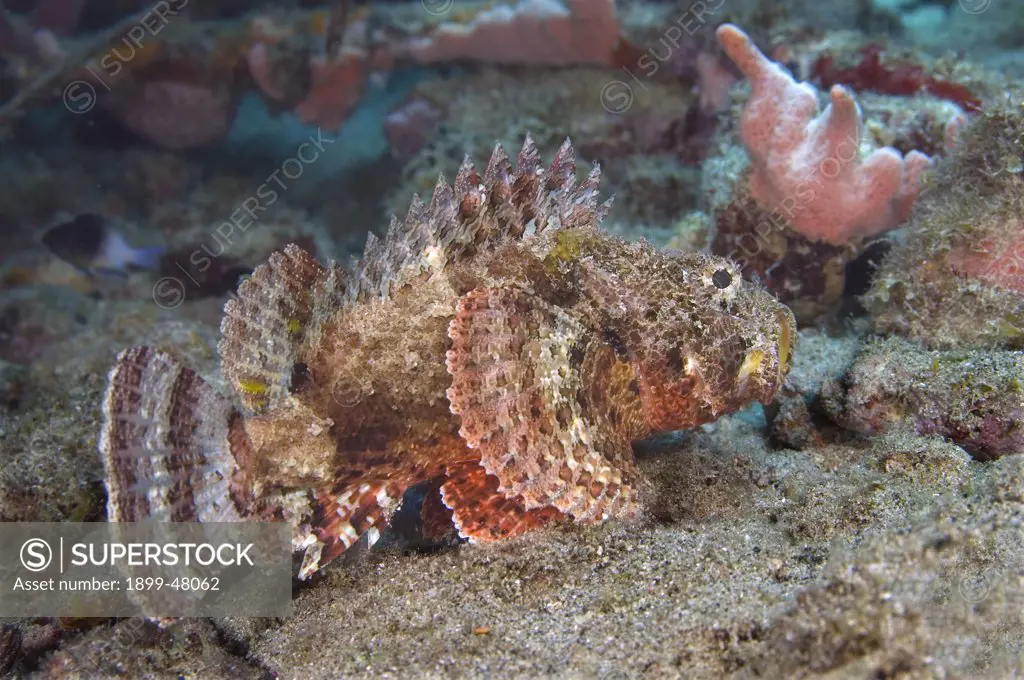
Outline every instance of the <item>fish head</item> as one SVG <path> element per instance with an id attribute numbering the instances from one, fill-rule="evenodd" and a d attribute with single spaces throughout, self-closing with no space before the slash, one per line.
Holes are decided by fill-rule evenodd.
<path id="1" fill-rule="evenodd" d="M 796 325 L 793 313 L 758 284 L 744 280 L 738 267 L 727 259 L 703 254 L 656 250 L 649 246 L 639 248 L 625 261 L 618 261 L 605 271 L 603 287 L 606 304 L 610 287 L 616 288 L 614 304 L 605 307 L 614 311 L 603 321 L 619 352 L 628 357 L 634 368 L 644 419 L 654 433 L 692 428 L 756 402 L 771 403 L 791 367 Z"/>

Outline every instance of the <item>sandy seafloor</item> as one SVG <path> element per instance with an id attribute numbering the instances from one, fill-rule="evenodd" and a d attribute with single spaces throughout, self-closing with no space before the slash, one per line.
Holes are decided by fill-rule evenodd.
<path id="1" fill-rule="evenodd" d="M 552 677 L 624 679 L 692 677 L 967 678 L 1024 678 L 1024 455 L 979 462 L 950 440 L 899 430 L 867 437 L 818 422 L 826 436 L 796 451 L 771 438 L 759 406 L 700 429 L 640 445 L 640 467 L 654 481 L 655 499 L 642 521 L 587 528 L 560 527 L 495 544 L 416 549 L 389 535 L 373 550 L 356 547 L 309 583 L 295 583 L 293 616 L 281 620 L 193 619 L 163 629 L 140 619 L 113 621 L 0 621 L 20 628 L 26 656 L 12 672 L 32 677 L 263 678 Z M 0 517 L 6 521 L 103 520 L 102 469 L 96 447 L 100 403 L 108 371 L 119 349 L 141 343 L 172 350 L 222 389 L 215 350 L 224 295 L 192 300 L 171 310 L 153 302 L 153 277 L 141 273 L 90 295 L 80 279 L 19 235 L 3 234 L 8 254 L 32 253 L 30 282 L 0 290 L 0 343 L 11 360 L 0 361 Z M 85 183 L 49 190 L 54 178 L 40 179 L 62 156 L 52 149 L 3 158 L 4 209 L 39 227 L 59 215 L 102 205 Z M 826 330 L 802 330 L 788 385 L 809 399 L 850 367 L 868 331 L 864 320 Z M 395 83 L 363 104 L 337 138 L 345 155 L 317 164 L 295 192 L 314 197 L 337 180 L 334 173 L 381 154 L 384 141 L 372 124 L 405 93 Z M 344 258 L 359 248 L 366 229 L 352 229 L 350 243 L 325 227 L 332 217 L 283 204 L 278 212 L 231 246 L 242 259 L 278 247 L 283 234 L 301 233 L 327 257 Z M 238 184 L 247 191 L 256 177 L 310 133 L 254 110 L 242 117 L 229 141 L 255 169 Z M 140 181 L 127 170 L 117 193 L 143 203 L 169 191 L 204 158 L 192 156 L 185 164 L 164 154 L 131 160 L 130 168 L 160 168 Z M 224 215 L 217 196 L 235 196 L 238 186 L 193 192 L 178 243 L 205 242 Z M 109 174 L 124 158 L 115 152 L 91 150 L 81 155 Z M 362 207 L 372 218 L 335 209 L 354 225 L 383 226 L 375 207 Z M 128 224 L 128 237 L 150 245 L 154 234 Z M 56 128 L 44 119 L 35 130 L 41 139 Z"/>
<path id="2" fill-rule="evenodd" d="M 982 464 L 942 438 L 897 433 L 868 439 L 840 436 L 835 443 L 799 451 L 768 448 L 759 407 L 698 430 L 641 447 L 641 467 L 656 483 L 655 501 L 643 522 L 549 530 L 499 543 L 417 551 L 385 539 L 372 552 L 356 548 L 308 584 L 296 585 L 293 616 L 282 620 L 186 620 L 164 631 L 137 618 L 61 632 L 58 650 L 41 655 L 36 673 L 50 677 L 564 677 L 643 678 L 668 677 L 1014 677 L 1024 665 L 1024 456 Z M 62 386 L 63 396 L 38 407 L 56 411 L 43 442 L 33 433 L 29 451 L 61 452 L 61 461 L 36 461 L 51 480 L 95 476 L 98 460 L 92 447 L 107 338 L 79 334 L 45 371 Z M 213 325 L 138 308 L 135 317 L 121 304 L 119 341 L 173 343 L 211 378 Z M 790 383 L 807 390 L 840 373 L 861 341 L 852 330 L 845 337 L 831 338 L 804 331 Z M 53 488 L 26 500 L 61 514 L 73 511 L 75 489 Z M 22 438 L 26 418 L 48 417 L 35 409 L 4 423 L 5 433 Z M 53 637 L 52 624 L 23 622 L 28 639 Z M 95 311 L 97 321 L 115 310 Z"/>

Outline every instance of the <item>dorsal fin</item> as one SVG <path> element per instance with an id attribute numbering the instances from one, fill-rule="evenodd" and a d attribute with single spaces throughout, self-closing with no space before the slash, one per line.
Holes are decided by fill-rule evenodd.
<path id="1" fill-rule="evenodd" d="M 452 206 L 454 199 L 454 190 L 442 172 L 439 177 L 432 195 L 429 211 L 433 213 Z"/>
<path id="2" fill-rule="evenodd" d="M 566 193 L 571 193 L 575 185 L 576 160 L 574 151 L 569 140 L 565 139 L 555 156 L 547 173 L 545 189 L 549 191 L 556 191 L 563 188 Z"/>
<path id="3" fill-rule="evenodd" d="M 479 185 L 481 179 L 476 171 L 475 164 L 472 158 L 467 153 L 456 175 L 454 190 L 456 197 L 464 196 Z"/>
<path id="4" fill-rule="evenodd" d="M 513 168 L 509 159 L 501 144 L 496 144 L 488 164 L 484 177 L 484 182 L 485 186 L 492 186 L 498 183 L 507 183 L 508 176 L 513 172 Z"/>
<path id="5" fill-rule="evenodd" d="M 535 174 L 539 171 L 543 170 L 539 152 L 531 137 L 528 133 L 518 156 L 516 164 L 517 174 L 524 174 L 528 175 Z"/>
<path id="6" fill-rule="evenodd" d="M 596 165 L 584 182 L 577 183 L 575 155 L 569 139 L 563 143 L 549 168 L 544 169 L 535 142 L 527 135 L 513 169 L 506 151 L 497 144 L 481 177 L 469 155 L 465 158 L 452 185 L 441 175 L 428 205 L 415 196 L 404 220 L 393 219 L 384 240 L 370 234 L 350 295 L 354 298 L 387 297 L 396 282 L 409 281 L 430 268 L 442 267 L 460 258 L 471 248 L 476 249 L 509 239 L 521 239 L 542 231 L 570 226 L 574 228 L 595 228 L 608 212 L 610 201 L 600 205 L 598 195 L 600 170 Z"/>

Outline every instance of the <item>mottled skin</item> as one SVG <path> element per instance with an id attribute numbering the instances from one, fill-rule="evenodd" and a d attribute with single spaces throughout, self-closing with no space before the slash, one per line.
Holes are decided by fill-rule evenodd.
<path id="1" fill-rule="evenodd" d="M 508 244 L 463 263 L 430 273 L 425 279 L 392 291 L 391 297 L 351 308 L 324 326 L 325 342 L 303 357 L 307 373 L 292 394 L 319 417 L 331 420 L 338 459 L 324 481 L 336 481 L 352 466 L 343 453 L 373 451 L 383 459 L 400 443 L 434 447 L 439 440 L 457 438 L 461 419 L 452 415 L 446 393 L 452 382 L 444 361 L 450 344 L 447 334 L 459 298 L 477 288 L 519 288 L 563 309 L 586 326 L 594 339 L 590 352 L 610 349 L 616 360 L 628 366 L 629 407 L 636 410 L 630 433 L 633 440 L 658 432 L 692 428 L 752 400 L 771 401 L 782 373 L 775 347 L 784 323 L 792 324 L 785 309 L 761 289 L 742 280 L 726 260 L 693 253 L 667 253 L 641 243 L 629 243 L 599 232 L 565 231 L 553 237 Z M 430 451 L 433 467 L 473 457 L 454 441 L 448 451 Z M 751 351 L 764 351 L 765 358 L 755 375 L 739 376 L 740 366 Z M 284 460 L 306 454 L 279 448 L 260 452 L 258 457 Z M 722 290 L 710 280 L 717 270 L 727 272 L 731 282 Z M 565 242 L 573 242 L 572 256 L 566 254 Z M 307 481 L 293 478 L 292 486 Z"/>
<path id="2" fill-rule="evenodd" d="M 232 471 L 241 516 L 269 513 L 299 524 L 297 546 L 308 549 L 302 575 L 310 574 L 368 532 L 373 540 L 409 486 L 430 482 L 423 523 L 442 524 L 447 511 L 462 536 L 476 540 L 500 539 L 566 516 L 582 523 L 635 515 L 642 505 L 645 483 L 634 466 L 631 443 L 654 433 L 694 427 L 755 401 L 770 402 L 788 371 L 795 326 L 790 310 L 741 276 L 727 260 L 701 254 L 660 251 L 645 243 L 627 243 L 597 229 L 607 207 L 596 203 L 597 173 L 577 186 L 568 144 L 545 171 L 528 139 L 514 171 L 499 149 L 482 177 L 467 163 L 452 187 L 440 183 L 429 207 L 415 203 L 404 223 L 394 222 L 384 242 L 371 239 L 356 279 L 348 279 L 335 267 L 324 268 L 293 246 L 257 270 L 226 310 L 221 348 L 225 373 L 249 412 L 243 423 L 249 443 L 230 452 L 244 469 Z M 293 491 L 310 490 L 311 511 L 287 505 L 285 497 Z M 111 402 L 116 402 L 117 382 L 112 375 Z M 108 420 L 122 408 L 108 404 Z"/>

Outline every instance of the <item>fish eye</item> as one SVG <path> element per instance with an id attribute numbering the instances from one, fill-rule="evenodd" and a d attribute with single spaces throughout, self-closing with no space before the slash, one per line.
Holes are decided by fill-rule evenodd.
<path id="1" fill-rule="evenodd" d="M 732 282 L 732 276 L 728 270 L 724 269 L 718 269 L 712 276 L 712 282 L 718 289 L 727 289 Z"/>

